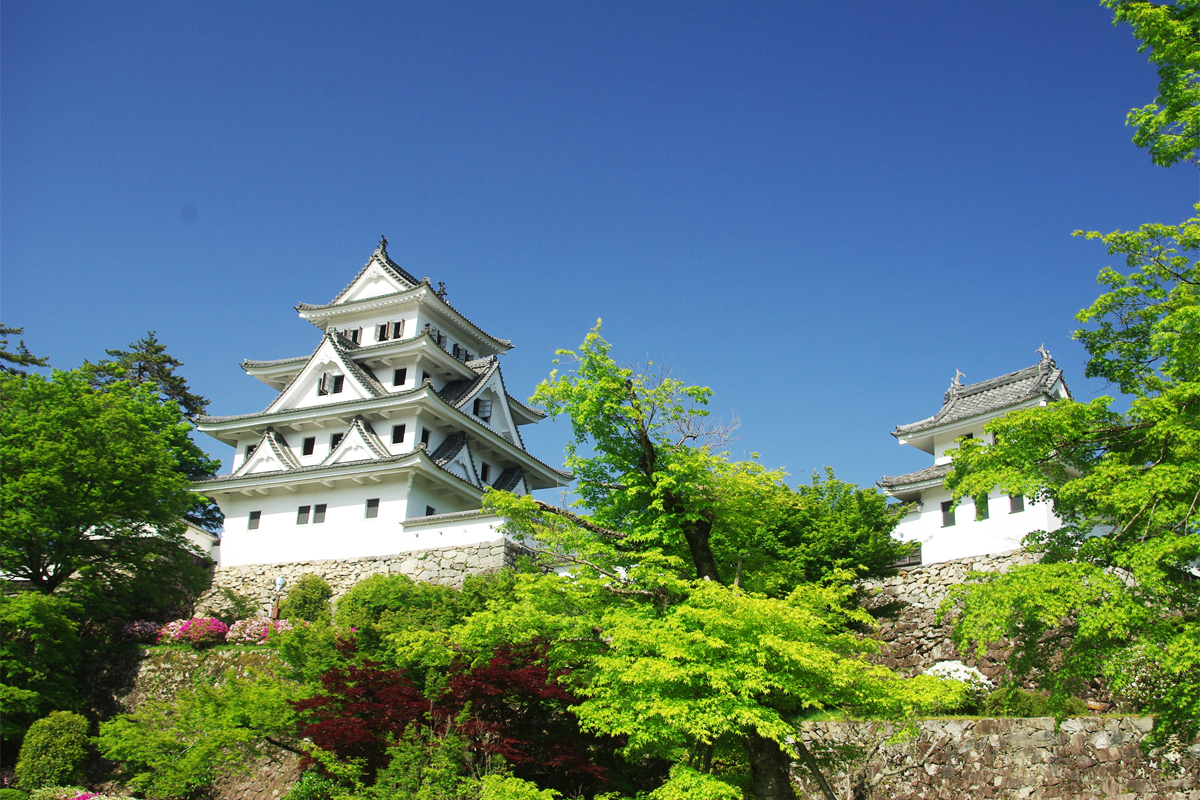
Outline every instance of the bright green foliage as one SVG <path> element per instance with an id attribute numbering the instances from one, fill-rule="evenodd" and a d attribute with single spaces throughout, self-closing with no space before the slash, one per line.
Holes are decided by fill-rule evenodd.
<path id="1" fill-rule="evenodd" d="M 539 790 L 535 784 L 510 776 L 490 775 L 483 778 L 479 800 L 555 800 L 561 796 L 558 792 L 551 790 Z"/>
<path id="2" fill-rule="evenodd" d="M 741 790 L 711 775 L 699 772 L 685 764 L 676 764 L 671 770 L 669 780 L 649 795 L 649 800 L 741 800 L 744 796 Z"/>
<path id="3" fill-rule="evenodd" d="M 135 714 L 121 716 L 100 725 L 99 746 L 104 756 L 122 764 L 122 776 L 129 787 L 152 798 L 179 798 L 210 785 L 220 767 L 237 768 L 261 754 L 258 748 L 264 741 L 286 743 L 293 734 L 295 715 L 287 701 L 302 696 L 301 688 L 267 673 L 241 680 L 229 673 L 217 686 L 199 686 L 179 693 L 169 701 L 152 700 L 141 706 Z"/>
<path id="4" fill-rule="evenodd" d="M 993 691 L 986 697 L 980 711 L 985 715 L 1001 717 L 1041 717 L 1049 715 L 1051 711 L 1047 698 L 1037 693 L 1026 691 L 1011 685 Z M 1089 712 L 1085 703 L 1077 697 L 1068 698 L 1065 708 L 1061 710 L 1069 717 L 1086 716 Z"/>
<path id="5" fill-rule="evenodd" d="M 401 574 L 374 574 L 356 584 L 338 603 L 336 622 L 343 627 L 355 627 L 362 634 L 374 631 L 381 635 L 402 630 L 418 629 L 439 631 L 449 628 L 465 616 L 466 605 L 460 592 L 450 587 L 417 582 Z"/>
<path id="6" fill-rule="evenodd" d="M 300 778 L 290 789 L 282 800 L 328 800 L 336 794 L 340 788 L 337 783 L 316 769 L 309 769 L 302 774 Z"/>
<path id="7" fill-rule="evenodd" d="M 289 589 L 280 607 L 280 618 L 297 619 L 312 622 L 328 621 L 330 617 L 330 602 L 333 592 L 329 584 L 317 575 L 305 573 Z"/>
<path id="8" fill-rule="evenodd" d="M 89 612 L 99 604 L 119 607 L 134 598 L 150 595 L 181 596 L 202 576 L 192 563 L 181 517 L 200 502 L 186 477 L 178 471 L 177 441 L 186 438 L 189 425 L 181 419 L 177 405 L 161 402 L 151 388 L 118 383 L 103 392 L 94 390 L 83 372 L 56 372 L 50 380 L 37 375 L 4 376 L 0 381 L 3 405 L 0 409 L 0 570 L 31 582 L 39 592 L 54 592 L 75 572 L 69 591 L 88 594 Z"/>
<path id="9" fill-rule="evenodd" d="M 629 754 L 698 759 L 703 753 L 692 751 L 727 737 L 738 740 L 748 729 L 782 745 L 795 733 L 794 720 L 809 712 L 838 708 L 862 714 L 904 718 L 953 706 L 961 700 L 958 684 L 927 677 L 903 680 L 885 668 L 870 665 L 857 656 L 872 649 L 873 644 L 846 630 L 848 621 L 870 624 L 866 612 L 845 610 L 846 590 L 809 584 L 798 587 L 785 601 L 756 596 L 706 582 L 695 583 L 687 599 L 661 612 L 647 604 L 614 608 L 604 614 L 602 625 L 607 647 L 596 660 L 594 676 L 585 691 L 589 698 L 576 710 L 582 724 L 597 731 L 627 736 Z"/>
<path id="10" fill-rule="evenodd" d="M 451 731 L 438 737 L 426 731 L 410 731 L 390 749 L 391 759 L 387 767 L 379 772 L 368 795 L 383 800 L 402 797 L 406 800 L 454 800 L 478 797 L 480 787 L 478 778 L 468 775 L 467 765 L 469 761 L 466 741 Z"/>
<path id="11" fill-rule="evenodd" d="M 26 734 L 21 747 L 16 769 L 17 784 L 23 789 L 31 790 L 43 787 L 80 783 L 84 780 L 83 771 L 87 760 L 89 722 L 85 717 L 72 712 L 56 711 L 33 723 Z"/>
<path id="12" fill-rule="evenodd" d="M 20 790 L 13 788 L 0 788 L 0 800 L 27 800 L 28 794 Z"/>
<path id="13" fill-rule="evenodd" d="M 1137 0 L 1102 0 L 1102 4 L 1114 10 L 1114 25 L 1127 21 L 1140 41 L 1139 52 L 1150 52 L 1149 60 L 1157 67 L 1159 78 L 1158 95 L 1153 103 L 1129 112 L 1126 123 L 1136 129 L 1134 144 L 1148 150 L 1154 163 L 1165 167 L 1196 158 L 1200 143 L 1200 6 L 1196 0 L 1179 0 L 1161 4 Z"/>
<path id="14" fill-rule="evenodd" d="M 35 720 L 56 709 L 78 709 L 81 704 L 80 686 L 83 649 L 75 620 L 80 608 L 65 597 L 28 592 L 4 597 L 0 601 L 0 696 L 0 738 L 6 751 L 15 752 L 27 727 Z"/>
<path id="15" fill-rule="evenodd" d="M 1200 261 L 1200 217 L 1177 226 L 1145 225 L 1136 231 L 1086 235 L 1104 241 L 1111 254 L 1125 256 L 1128 273 L 1105 268 L 1099 280 L 1108 290 L 1077 318 L 1095 327 L 1075 332 L 1090 352 L 1087 375 L 1109 379 L 1132 398 L 1128 412 L 1113 411 L 1111 397 L 1084 403 L 1067 402 L 1016 412 L 985 426 L 997 439 L 990 447 L 977 440 L 963 442 L 947 481 L 958 499 L 992 489 L 1052 501 L 1063 528 L 1030 536 L 1027 543 L 1046 552 L 1044 563 L 985 578 L 966 597 L 955 636 L 982 646 L 1006 636 L 1017 641 L 1018 650 L 1010 665 L 1019 676 L 1037 674 L 1052 692 L 1050 708 L 1060 711 L 1085 680 L 1102 672 L 1119 695 L 1139 680 L 1153 680 L 1157 693 L 1135 692 L 1144 708 L 1159 717 L 1153 739 L 1161 743 L 1171 732 L 1190 742 L 1200 734 L 1200 585 L 1189 572 L 1200 557 Z"/>

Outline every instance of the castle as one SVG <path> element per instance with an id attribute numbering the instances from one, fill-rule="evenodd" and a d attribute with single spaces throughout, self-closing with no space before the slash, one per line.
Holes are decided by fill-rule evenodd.
<path id="1" fill-rule="evenodd" d="M 944 395 L 942 408 L 929 418 L 896 427 L 892 434 L 902 446 L 912 446 L 934 457 L 934 465 L 905 475 L 883 477 L 878 485 L 890 496 L 913 504 L 894 534 L 900 538 L 921 543 L 920 556 L 913 559 L 913 564 L 926 564 L 997 553 L 1019 548 L 1025 535 L 1036 530 L 1052 530 L 1060 526 L 1049 503 L 991 492 L 988 496 L 965 500 L 956 508 L 951 508 L 951 495 L 942 482 L 953 466 L 947 450 L 956 448 L 961 438 L 987 439 L 983 425 L 1009 412 L 1071 398 L 1061 370 L 1043 347 L 1039 362 L 1022 370 L 964 386 L 959 372 Z"/>
<path id="2" fill-rule="evenodd" d="M 490 335 L 448 303 L 443 283 L 435 290 L 427 277 L 419 281 L 390 259 L 383 238 L 364 267 L 330 303 L 296 305 L 299 316 L 322 331 L 320 342 L 310 355 L 267 361 L 243 361 L 244 371 L 280 392 L 268 408 L 256 413 L 200 418 L 197 429 L 236 448 L 230 474 L 198 480 L 194 489 L 215 500 L 226 517 L 220 549 L 220 567 L 372 557 L 439 548 L 470 546 L 499 539 L 500 518 L 480 512 L 480 499 L 488 486 L 521 494 L 563 485 L 572 477 L 526 452 L 519 428 L 545 417 L 507 393 L 498 359 L 513 343 Z"/>

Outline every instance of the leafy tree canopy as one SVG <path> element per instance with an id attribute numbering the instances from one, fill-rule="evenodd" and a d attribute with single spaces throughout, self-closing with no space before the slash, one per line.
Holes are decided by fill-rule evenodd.
<path id="1" fill-rule="evenodd" d="M 94 384 L 101 387 L 120 381 L 127 381 L 136 386 L 145 383 L 155 384 L 164 399 L 172 400 L 178 404 L 187 418 L 191 421 L 204 414 L 209 404 L 208 399 L 191 391 L 184 377 L 175 372 L 184 363 L 167 353 L 165 346 L 157 340 L 156 331 L 149 331 L 145 337 L 131 344 L 127 350 L 109 349 L 105 351 L 110 358 L 101 360 L 95 365 L 87 364 L 92 370 Z"/>
<path id="2" fill-rule="evenodd" d="M 1142 703 L 1159 717 L 1158 742 L 1173 732 L 1192 742 L 1200 732 L 1200 583 L 1194 577 L 1200 554 L 1200 260 L 1200 217 L 1175 226 L 1145 225 L 1133 232 L 1080 234 L 1106 243 L 1110 254 L 1124 256 L 1128 272 L 1105 268 L 1098 279 L 1108 290 L 1076 318 L 1093 326 L 1075 332 L 1090 353 L 1087 375 L 1106 378 L 1132 398 L 1127 413 L 1113 410 L 1113 398 L 1101 397 L 1089 403 L 1062 402 L 1010 414 L 988 425 L 996 444 L 964 440 L 947 481 L 957 499 L 993 489 L 1051 501 L 1063 527 L 1030 536 L 1027 544 L 1046 553 L 1043 563 L 989 578 L 967 594 L 956 636 L 982 644 L 1005 636 L 1018 640 L 1017 674 L 1041 675 L 1059 708 L 1082 682 L 1102 671 L 1118 694 L 1152 682 L 1157 691 L 1140 695 Z M 1065 638 L 1048 636 L 1055 629 L 1070 635 Z"/>
<path id="3" fill-rule="evenodd" d="M 99 603 L 119 604 L 123 598 L 149 590 L 165 596 L 180 594 L 195 573 L 181 518 L 197 506 L 199 498 L 190 492 L 189 479 L 178 470 L 180 441 L 186 439 L 188 427 L 174 403 L 162 403 L 151 386 L 117 382 L 102 392 L 91 387 L 88 371 L 57 372 L 49 379 L 36 375 L 6 375 L 0 384 L 4 402 L 0 414 L 0 569 L 47 594 L 61 588 Z"/>
<path id="4" fill-rule="evenodd" d="M 1127 124 L 1135 128 L 1134 144 L 1149 151 L 1153 163 L 1165 167 L 1196 158 L 1200 143 L 1200 4 L 1195 0 L 1177 0 L 1171 3 L 1158 4 L 1141 0 L 1102 0 L 1102 4 L 1114 11 L 1114 25 L 1127 21 L 1140 41 L 1139 52 L 1149 52 L 1149 59 L 1157 68 L 1159 79 L 1158 94 L 1153 103 L 1127 113 Z"/>

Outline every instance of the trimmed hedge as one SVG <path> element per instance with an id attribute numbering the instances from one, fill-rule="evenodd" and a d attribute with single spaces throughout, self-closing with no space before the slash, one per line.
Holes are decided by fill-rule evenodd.
<path id="1" fill-rule="evenodd" d="M 87 749 L 89 742 L 88 732 L 90 725 L 87 719 L 79 714 L 63 711 L 56 711 L 33 723 L 28 730 L 21 747 L 15 772 L 17 785 L 22 789 L 31 790 L 49 786 L 61 786 L 82 783 L 84 779 L 83 770 L 88 757 Z"/>

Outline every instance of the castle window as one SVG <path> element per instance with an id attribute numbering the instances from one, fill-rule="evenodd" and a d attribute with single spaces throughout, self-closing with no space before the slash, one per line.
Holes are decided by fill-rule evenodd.
<path id="1" fill-rule="evenodd" d="M 321 524 L 325 522 L 325 519 L 327 504 L 316 504 L 313 509 L 313 524 Z"/>
<path id="2" fill-rule="evenodd" d="M 425 516 L 432 516 L 436 514 L 436 510 L 434 507 L 427 505 L 425 511 Z"/>
<path id="3" fill-rule="evenodd" d="M 389 340 L 390 327 L 390 323 L 384 323 L 376 326 L 376 331 L 375 335 L 376 341 L 382 342 Z"/>
<path id="4" fill-rule="evenodd" d="M 362 328 L 358 328 L 354 329 L 347 330 L 347 336 L 354 344 L 361 344 L 362 332 Z"/>
<path id="5" fill-rule="evenodd" d="M 302 451 L 302 455 L 307 456 L 314 454 L 316 437 L 307 437 L 303 440 Z"/>
<path id="6" fill-rule="evenodd" d="M 406 425 L 404 424 L 393 425 L 392 436 L 392 444 L 402 444 L 404 440 L 406 429 Z"/>
<path id="7" fill-rule="evenodd" d="M 297 521 L 297 525 L 303 525 L 308 524 L 311 507 L 308 505 L 298 506 Z"/>
<path id="8" fill-rule="evenodd" d="M 333 375 L 333 383 L 331 393 L 342 393 L 344 386 L 344 375 Z"/>
<path id="9" fill-rule="evenodd" d="M 257 444 L 247 444 L 245 452 L 245 459 L 248 460 L 253 454 L 257 448 Z"/>
<path id="10" fill-rule="evenodd" d="M 422 384 L 426 381 L 431 379 L 430 375 L 427 371 L 423 371 L 422 374 Z"/>
<path id="11" fill-rule="evenodd" d="M 259 528 L 261 512 L 256 510 L 249 513 L 248 522 L 248 530 L 255 530 Z"/>
<path id="12" fill-rule="evenodd" d="M 404 327 L 404 320 L 393 322 L 392 325 L 392 339 L 398 339 L 402 338 Z"/>
<path id="13" fill-rule="evenodd" d="M 1010 505 L 1010 513 L 1019 513 L 1025 511 L 1024 497 L 1021 495 L 1009 495 Z"/>
<path id="14" fill-rule="evenodd" d="M 989 519 L 989 502 L 988 495 L 985 494 L 975 498 L 976 512 L 976 520 L 985 520 Z"/>
<path id="15" fill-rule="evenodd" d="M 942 519 L 942 527 L 950 527 L 955 525 L 955 511 L 952 506 L 952 501 L 944 501 L 941 503 Z"/>
<path id="16" fill-rule="evenodd" d="M 421 442 L 427 446 L 429 445 L 430 441 L 430 430 L 426 428 L 422 430 L 421 438 Z"/>
<path id="17" fill-rule="evenodd" d="M 336 448 L 345 435 L 342 433 L 335 433 L 331 435 L 330 444 L 330 449 L 331 451 Z"/>
<path id="18" fill-rule="evenodd" d="M 458 344 L 454 344 L 452 350 L 452 355 L 456 358 L 462 358 L 462 350 Z"/>
<path id="19" fill-rule="evenodd" d="M 378 497 L 371 499 L 367 499 L 365 509 L 365 518 L 370 519 L 378 517 L 379 501 Z"/>
<path id="20" fill-rule="evenodd" d="M 403 386 L 406 382 L 407 372 L 407 368 L 402 368 L 394 370 L 393 383 L 394 386 Z"/>
<path id="21" fill-rule="evenodd" d="M 492 407 L 492 401 L 478 398 L 474 401 L 473 408 L 474 414 L 484 422 L 489 422 L 491 417 Z"/>
<path id="22" fill-rule="evenodd" d="M 480 478 L 482 482 L 486 484 L 489 480 L 490 470 L 490 466 L 486 463 L 481 463 L 480 474 Z"/>
<path id="23" fill-rule="evenodd" d="M 317 396 L 329 395 L 328 387 L 329 380 L 329 374 L 322 374 L 317 385 Z"/>

